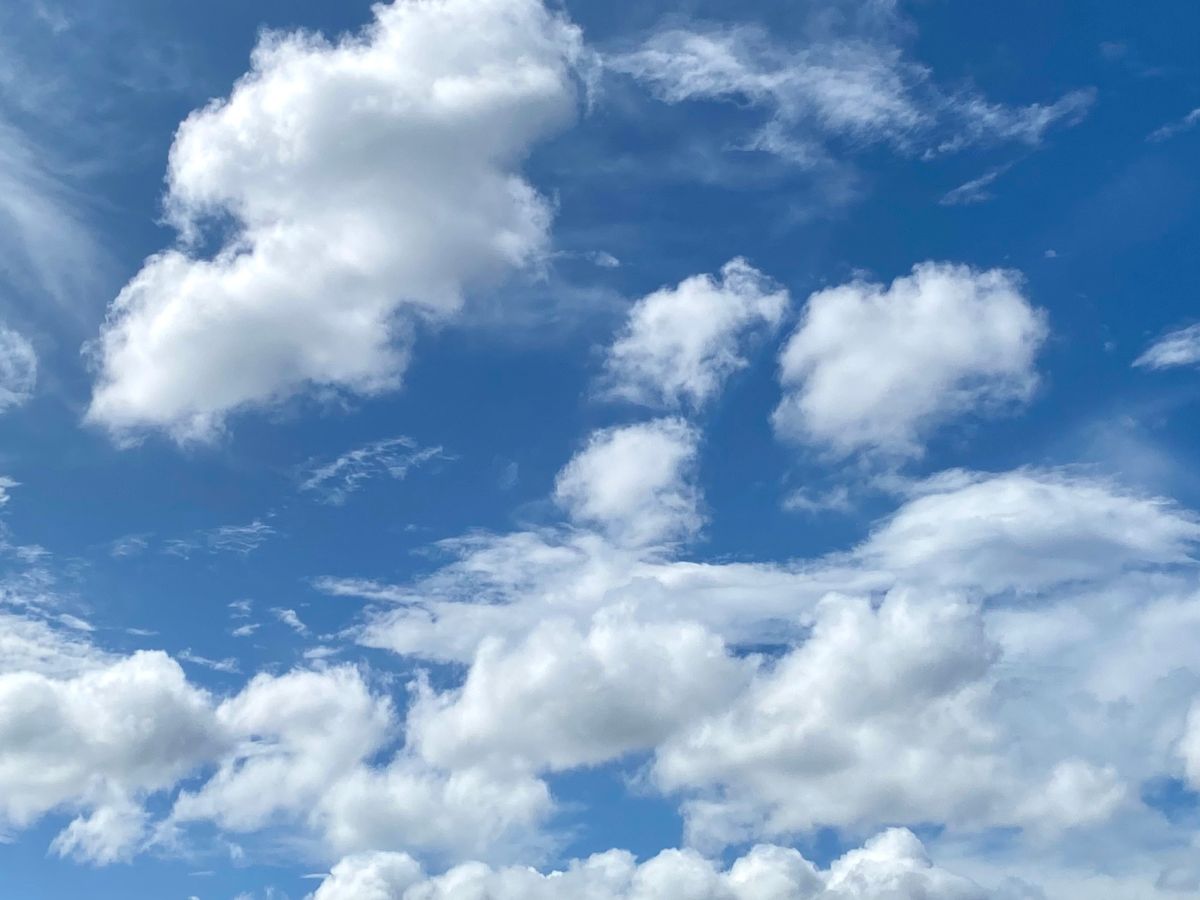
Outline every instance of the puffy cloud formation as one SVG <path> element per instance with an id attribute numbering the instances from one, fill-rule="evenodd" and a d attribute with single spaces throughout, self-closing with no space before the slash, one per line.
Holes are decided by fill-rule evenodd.
<path id="1" fill-rule="evenodd" d="M 915 495 L 870 536 L 859 552 L 863 559 L 908 581 L 996 594 L 1007 590 L 1038 591 L 1066 582 L 1111 577 L 1130 567 L 1187 563 L 1200 537 L 1200 521 L 1166 500 L 1132 494 L 1111 483 L 1062 472 L 1027 470 L 984 476 L 977 473 L 948 472 L 914 486 Z"/>
<path id="2" fill-rule="evenodd" d="M 677 540 L 694 535 L 704 522 L 698 507 L 700 495 L 692 482 L 698 449 L 698 433 L 679 419 L 662 419 L 651 422 L 605 429 L 592 435 L 586 446 L 563 468 L 555 484 L 555 497 L 576 522 L 597 527 L 618 543 L 639 546 Z"/>
<path id="3" fill-rule="evenodd" d="M 828 870 L 819 870 L 795 850 L 771 845 L 757 845 L 724 871 L 691 850 L 667 850 L 640 865 L 628 852 L 614 850 L 572 862 L 566 869 L 545 874 L 529 868 L 496 869 L 476 863 L 465 864 L 428 879 L 412 859 L 401 853 L 379 853 L 344 859 L 336 865 L 311 900 L 542 900 L 583 897 L 592 900 L 881 900 L 917 898 L 924 900 L 987 900 L 992 895 L 966 879 L 932 865 L 920 841 L 906 829 L 888 830 L 834 861 Z"/>
<path id="4" fill-rule="evenodd" d="M 21 405 L 29 400 L 36 385 L 37 375 L 37 356 L 35 350 L 26 338 L 17 332 L 0 325 L 0 414 Z"/>
<path id="5" fill-rule="evenodd" d="M 1200 323 L 1167 333 L 1143 352 L 1132 364 L 1136 367 L 1159 369 L 1200 364 Z"/>
<path id="6" fill-rule="evenodd" d="M 179 778 L 220 751 L 224 739 L 212 713 L 209 696 L 189 684 L 178 664 L 162 653 L 144 652 L 62 680 L 33 672 L 16 672 L 0 675 L 0 827 L 23 828 L 53 809 L 77 807 L 93 808 L 91 816 L 75 820 L 55 845 L 62 852 L 80 853 L 106 862 L 124 855 L 142 834 L 137 814 L 131 811 L 131 798 L 174 785 Z"/>
<path id="7" fill-rule="evenodd" d="M 800 322 L 780 355 L 780 380 L 785 394 L 772 419 L 779 434 L 788 439 L 816 444 L 843 455 L 855 451 L 875 451 L 898 456 L 919 455 L 924 435 L 935 425 L 956 414 L 988 411 L 1027 400 L 1038 381 L 1033 361 L 1047 333 L 1044 315 L 1023 296 L 1018 275 L 1004 270 L 977 271 L 965 266 L 928 262 L 915 266 L 911 275 L 898 278 L 888 287 L 859 280 L 812 294 Z"/>
<path id="8" fill-rule="evenodd" d="M 332 43 L 310 33 L 268 34 L 254 51 L 251 68 L 227 97 L 193 113 L 180 127 L 170 154 L 166 205 L 186 245 L 151 257 L 115 299 L 94 350 L 99 373 L 87 418 L 121 437 L 160 427 L 180 440 L 212 438 L 230 412 L 279 400 L 312 386 L 368 393 L 396 386 L 406 365 L 413 324 L 422 319 L 444 320 L 462 308 L 464 291 L 538 257 L 546 243 L 551 207 L 518 172 L 532 143 L 570 120 L 576 107 L 572 68 L 581 46 L 579 30 L 535 0 L 436 0 L 377 5 L 374 22 L 360 34 Z M 229 225 L 229 234 L 213 258 L 200 258 L 187 245 L 211 222 Z"/>
<path id="9" fill-rule="evenodd" d="M 493 638 L 483 643 L 460 690 L 438 695 L 425 690 L 409 714 L 408 736 L 423 757 L 443 766 L 490 765 L 561 769 L 605 762 L 631 751 L 654 748 L 679 728 L 730 703 L 751 676 L 750 667 L 729 657 L 722 640 L 694 623 L 639 624 L 632 609 L 616 608 L 600 612 L 585 634 L 568 621 L 546 621 L 515 647 Z"/>
<path id="10" fill-rule="evenodd" d="M 832 155 L 828 144 L 835 138 L 852 145 L 887 143 L 904 152 L 924 151 L 927 155 L 948 152 L 970 145 L 1009 142 L 1037 145 L 1050 127 L 1058 123 L 1074 124 L 1084 116 L 1094 99 L 1093 90 L 1072 91 L 1053 103 L 1014 107 L 993 103 L 976 94 L 940 91 L 925 66 L 906 60 L 901 49 L 889 40 L 829 37 L 792 49 L 781 45 L 759 28 L 675 28 L 652 35 L 637 51 L 608 58 L 609 67 L 646 82 L 664 103 L 704 100 L 744 102 L 767 110 L 770 119 L 748 141 L 749 148 L 776 153 L 797 164 L 811 167 L 827 163 Z"/>
<path id="11" fill-rule="evenodd" d="M 700 406 L 713 397 L 730 374 L 746 365 L 742 347 L 753 333 L 777 327 L 788 306 L 788 294 L 740 257 L 723 266 L 719 280 L 707 275 L 692 276 L 673 288 L 663 288 L 639 300 L 631 310 L 625 327 L 608 351 L 602 388 L 604 395 L 656 407 Z"/>
<path id="12" fill-rule="evenodd" d="M 1001 732 L 992 702 L 998 648 L 988 639 L 979 607 L 947 597 L 921 600 L 904 591 L 892 591 L 876 610 L 866 599 L 832 596 L 821 602 L 811 637 L 765 672 L 729 709 L 695 724 L 660 748 L 654 766 L 655 779 L 666 789 L 710 788 L 685 805 L 692 840 L 716 847 L 755 835 L 787 834 L 827 825 L 858 827 L 878 821 L 934 821 L 969 827 L 1016 824 L 1035 820 L 1024 804 L 1036 801 L 1042 824 L 1050 813 L 1064 826 L 1105 818 L 1124 795 L 1113 774 L 1072 760 L 1060 771 L 1036 773 L 1010 758 L 1012 737 Z M 1044 792 L 1040 781 L 1062 786 L 1058 792 Z"/>

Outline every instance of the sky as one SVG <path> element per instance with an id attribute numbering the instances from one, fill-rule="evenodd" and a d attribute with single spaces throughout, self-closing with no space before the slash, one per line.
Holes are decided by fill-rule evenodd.
<path id="1" fill-rule="evenodd" d="M 213 0 L 209 4 L 44 0 L 0 6 L 0 900 L 303 900 L 1140 900 L 1200 896 L 1200 427 L 1200 58 L 1200 7 L 1187 3 L 894 0 L 603 2 L 596 0 Z"/>

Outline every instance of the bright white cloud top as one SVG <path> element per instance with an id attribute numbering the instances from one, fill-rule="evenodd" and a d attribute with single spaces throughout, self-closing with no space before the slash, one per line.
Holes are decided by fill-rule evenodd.
<path id="1" fill-rule="evenodd" d="M 920 455 L 923 439 L 934 426 L 958 414 L 997 411 L 1027 401 L 1037 384 L 1035 357 L 1048 332 L 1045 316 L 1023 294 L 1018 274 L 1002 270 L 978 271 L 962 266 L 926 262 L 888 286 L 860 281 L 816 292 L 808 299 L 801 321 L 780 355 L 780 379 L 785 394 L 774 414 L 774 425 L 783 438 L 815 444 L 839 454 L 868 450 L 899 456 Z"/>
<path id="2" fill-rule="evenodd" d="M 375 22 L 360 35 L 332 42 L 306 34 L 266 35 L 254 52 L 252 67 L 228 97 L 192 114 L 181 126 L 171 149 L 166 207 L 183 245 L 151 257 L 115 300 L 95 350 L 98 377 L 88 419 L 125 438 L 147 429 L 165 429 L 178 440 L 211 440 L 231 411 L 278 402 L 311 386 L 369 394 L 397 386 L 406 366 L 417 322 L 444 321 L 461 310 L 467 290 L 535 260 L 546 247 L 552 207 L 518 172 L 533 143 L 568 123 L 576 110 L 573 62 L 581 52 L 579 31 L 534 0 L 441 1 L 379 5 Z M 221 247 L 211 259 L 198 255 L 203 239 L 214 230 Z"/>

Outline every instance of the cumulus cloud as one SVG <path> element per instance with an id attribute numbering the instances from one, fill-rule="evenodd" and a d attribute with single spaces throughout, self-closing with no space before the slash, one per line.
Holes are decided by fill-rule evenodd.
<path id="1" fill-rule="evenodd" d="M 1200 526 L 1195 517 L 1162 498 L 1140 496 L 1104 481 L 1066 472 L 1026 470 L 986 476 L 979 473 L 949 472 L 913 486 L 914 496 L 872 534 L 858 551 L 861 559 L 906 581 L 997 594 L 1008 590 L 1039 591 L 1073 580 L 1111 578 L 1128 568 L 1189 563 L 1200 537 Z"/>
<path id="2" fill-rule="evenodd" d="M 223 743 L 206 694 L 189 684 L 179 666 L 162 652 L 143 652 L 62 680 L 27 671 L 0 675 L 0 824 L 21 829 L 57 807 L 90 806 L 93 812 L 71 824 L 56 846 L 63 851 L 101 859 L 118 857 L 128 849 L 113 835 L 138 836 L 128 801 L 143 794 L 171 786 L 186 773 L 218 752 Z"/>
<path id="3" fill-rule="evenodd" d="M 797 48 L 784 47 L 758 27 L 675 28 L 652 35 L 638 50 L 608 58 L 608 67 L 646 82 L 660 99 L 671 104 L 692 100 L 734 101 L 764 108 L 769 118 L 747 142 L 747 148 L 774 152 L 801 166 L 817 166 L 830 161 L 832 140 L 853 146 L 883 142 L 903 152 L 945 153 L 970 145 L 1009 142 L 1037 145 L 1051 125 L 1078 122 L 1094 100 L 1094 90 L 1073 91 L 1050 104 L 1037 103 L 1016 107 L 993 103 L 975 93 L 939 89 L 927 67 L 906 59 L 901 49 L 889 41 L 859 37 L 821 39 Z"/>
<path id="4" fill-rule="evenodd" d="M 726 711 L 697 723 L 658 748 L 653 777 L 665 790 L 701 791 L 684 805 L 692 840 L 715 848 L 760 835 L 783 835 L 829 825 L 856 828 L 878 821 L 935 821 L 966 828 L 1044 822 L 1051 808 L 1063 826 L 1091 816 L 1091 805 L 1110 813 L 1122 795 L 1112 772 L 1099 772 L 1079 761 L 1062 777 L 1057 771 L 1039 773 L 1043 782 L 1070 781 L 1058 794 L 1042 790 L 1037 773 L 1026 772 L 1008 756 L 1011 750 L 989 707 L 999 649 L 988 639 L 979 607 L 950 597 L 919 598 L 906 591 L 892 591 L 876 610 L 866 599 L 831 596 L 820 604 L 811 637 L 783 658 Z M 1036 816 L 1025 797 L 1039 797 Z M 1091 793 L 1082 801 L 1072 790 Z"/>
<path id="5" fill-rule="evenodd" d="M 571 862 L 565 869 L 544 874 L 532 868 L 496 868 L 469 862 L 433 878 L 425 876 L 416 862 L 403 853 L 378 853 L 347 858 L 337 864 L 311 900 L 462 900 L 485 897 L 495 900 L 559 900 L 566 897 L 599 900 L 860 900 L 921 897 L 925 900 L 988 900 L 992 895 L 970 881 L 933 865 L 920 841 L 909 830 L 891 829 L 835 860 L 827 870 L 820 870 L 794 849 L 758 844 L 724 870 L 691 850 L 666 850 L 641 864 L 628 852 L 614 850 Z"/>
<path id="6" fill-rule="evenodd" d="M 606 429 L 593 434 L 584 448 L 562 469 L 555 484 L 555 498 L 577 523 L 598 527 L 617 542 L 637 546 L 677 540 L 693 536 L 703 524 L 699 493 L 693 482 L 699 438 L 695 430 L 679 419 L 661 419 L 656 421 Z"/>
<path id="7" fill-rule="evenodd" d="M 632 751 L 653 748 L 683 725 L 730 702 L 752 673 L 748 666 L 730 657 L 720 639 L 692 622 L 648 624 L 636 622 L 633 610 L 617 608 L 600 612 L 585 634 L 568 621 L 545 622 L 515 647 L 489 639 L 481 647 L 461 688 L 438 695 L 426 687 L 408 716 L 408 738 L 422 756 L 443 766 L 492 765 L 560 769 L 605 762 Z"/>
<path id="8" fill-rule="evenodd" d="M 546 246 L 551 207 L 520 174 L 521 161 L 535 141 L 566 123 L 575 112 L 572 66 L 582 47 L 579 30 L 535 0 L 440 0 L 375 6 L 375 21 L 360 34 L 332 42 L 307 33 L 268 33 L 253 52 L 251 68 L 229 95 L 190 115 L 180 126 L 169 156 L 166 207 L 184 245 L 152 256 L 120 293 L 93 348 L 98 375 L 87 419 L 124 438 L 160 427 L 179 440 L 211 439 L 232 411 L 270 404 L 313 387 L 370 394 L 397 386 L 407 364 L 413 329 L 420 321 L 444 321 L 461 310 L 465 291 L 536 259 Z M 221 247 L 211 259 L 198 256 L 199 238 L 210 225 L 229 228 Z"/>
<path id="9" fill-rule="evenodd" d="M 897 457 L 920 455 L 923 439 L 934 426 L 958 414 L 985 413 L 1027 401 L 1037 384 L 1035 357 L 1048 332 L 1044 313 L 1030 305 L 1017 274 L 1006 270 L 978 271 L 965 266 L 927 262 L 887 286 L 858 280 L 813 294 L 780 357 L 780 378 L 784 395 L 772 418 L 777 432 L 786 439 L 814 444 L 839 454 L 870 450 Z"/>
<path id="10" fill-rule="evenodd" d="M 1136 367 L 1159 369 L 1200 364 L 1200 323 L 1170 332 L 1151 345 L 1132 363 Z"/>
<path id="11" fill-rule="evenodd" d="M 17 332 L 0 325 L 0 414 L 24 404 L 32 397 L 37 378 L 37 356 L 35 350 L 26 338 Z"/>
<path id="12" fill-rule="evenodd" d="M 749 337 L 777 326 L 786 310 L 789 295 L 740 257 L 723 266 L 718 280 L 708 275 L 692 276 L 675 287 L 665 287 L 639 300 L 631 309 L 625 327 L 608 351 L 601 386 L 602 395 L 655 407 L 701 406 L 715 395 L 729 375 L 747 364 L 743 348 Z"/>

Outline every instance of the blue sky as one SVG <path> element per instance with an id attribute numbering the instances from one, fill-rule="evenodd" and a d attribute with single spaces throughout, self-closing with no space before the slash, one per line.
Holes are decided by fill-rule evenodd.
<path id="1" fill-rule="evenodd" d="M 1196 476 L 1200 184 L 1200 10 L 1182 1 L 1154 5 L 857 0 L 779 4 L 401 0 L 390 3 L 40 3 L 0 8 L 0 898 L 442 900 L 583 897 L 607 900 L 986 900 L 1180 897 L 1200 891 L 1195 855 L 1200 779 L 1200 480 Z"/>

